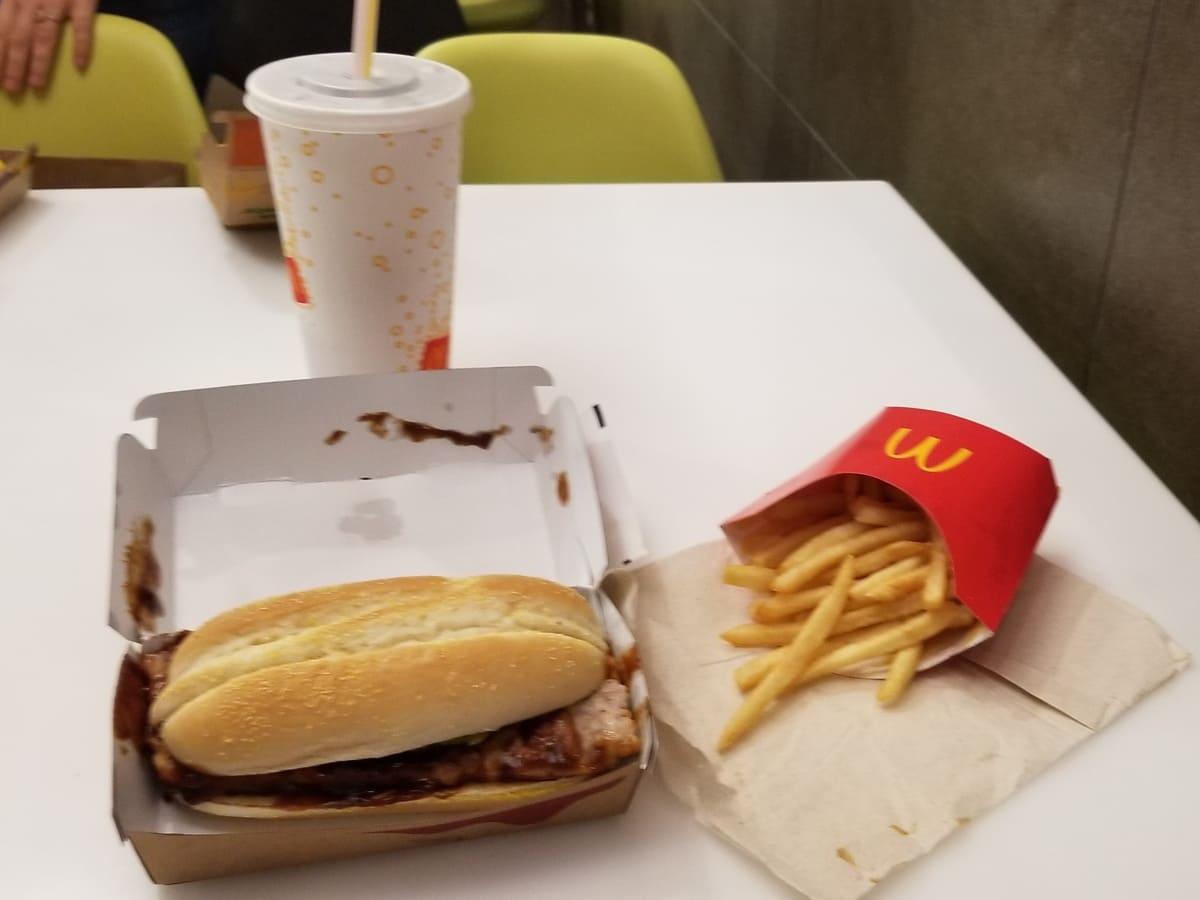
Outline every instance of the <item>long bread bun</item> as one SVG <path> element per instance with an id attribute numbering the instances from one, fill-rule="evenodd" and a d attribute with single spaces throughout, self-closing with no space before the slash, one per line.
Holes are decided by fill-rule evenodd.
<path id="1" fill-rule="evenodd" d="M 175 681 L 194 665 L 248 646 L 274 641 L 301 631 L 348 618 L 356 613 L 420 599 L 442 596 L 449 579 L 437 576 L 418 576 L 367 581 L 316 588 L 256 601 L 231 609 L 209 620 L 179 645 L 171 659 L 170 678 Z"/>
<path id="2" fill-rule="evenodd" d="M 330 587 L 260 601 L 222 615 L 196 630 L 179 645 L 167 684 L 149 713 L 172 755 L 190 767 L 215 775 L 260 774 L 347 760 L 380 757 L 499 727 L 566 706 L 592 693 L 604 679 L 606 646 L 600 623 L 584 597 L 561 585 L 525 576 L 493 575 L 461 579 L 398 579 Z"/>

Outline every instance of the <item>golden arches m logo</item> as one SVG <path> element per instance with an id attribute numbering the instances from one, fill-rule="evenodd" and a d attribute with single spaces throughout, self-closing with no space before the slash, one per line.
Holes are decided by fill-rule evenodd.
<path id="1" fill-rule="evenodd" d="M 973 455 L 973 451 L 960 447 L 943 460 L 935 464 L 930 462 L 930 457 L 941 442 L 939 438 L 931 436 L 926 437 L 907 449 L 901 450 L 901 446 L 911 434 L 911 428 L 901 427 L 895 430 L 885 443 L 884 450 L 887 456 L 896 459 L 913 459 L 915 465 L 923 471 L 931 473 L 942 473 L 955 468 L 966 462 Z"/>

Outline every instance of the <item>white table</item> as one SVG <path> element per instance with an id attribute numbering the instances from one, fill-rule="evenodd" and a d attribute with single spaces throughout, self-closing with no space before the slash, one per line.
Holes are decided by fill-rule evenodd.
<path id="1" fill-rule="evenodd" d="M 932 406 L 983 420 L 1052 456 L 1063 491 L 1042 551 L 1141 606 L 1190 649 L 1200 648 L 1200 528 L 887 185 L 839 184 L 468 188 L 463 191 L 454 362 L 461 366 L 539 363 L 582 404 L 602 402 L 655 554 L 715 536 L 717 520 L 792 473 L 887 403 Z M 157 897 L 109 819 L 109 694 L 121 641 L 102 625 L 109 546 L 114 442 L 140 395 L 164 390 L 303 376 L 300 346 L 274 235 L 224 232 L 197 189 L 38 193 L 0 224 L 0 534 L 7 638 L 0 659 L 5 718 L 0 763 L 5 782 L 0 818 L 0 893 L 8 897 Z M 1186 672 L 1019 794 L 877 889 L 877 898 L 1180 898 L 1194 896 L 1193 861 L 1200 824 L 1200 676 Z M 584 825 L 183 887 L 172 897 L 436 897 L 551 898 L 793 896 L 767 873 L 698 826 L 652 777 L 626 817 Z"/>

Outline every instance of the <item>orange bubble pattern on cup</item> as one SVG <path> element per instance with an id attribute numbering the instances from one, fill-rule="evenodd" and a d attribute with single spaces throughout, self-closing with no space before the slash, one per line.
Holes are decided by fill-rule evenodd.
<path id="1" fill-rule="evenodd" d="M 458 123 L 420 132 L 361 135 L 322 134 L 272 125 L 265 127 L 283 251 L 304 316 L 305 328 L 358 329 L 354 335 L 341 338 L 363 343 L 363 352 L 373 359 L 386 352 L 388 363 L 374 369 L 403 371 L 447 366 L 450 338 L 454 221 L 461 141 Z"/>

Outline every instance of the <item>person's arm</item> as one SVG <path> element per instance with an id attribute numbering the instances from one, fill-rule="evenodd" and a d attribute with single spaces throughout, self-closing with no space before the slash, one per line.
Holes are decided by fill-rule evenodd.
<path id="1" fill-rule="evenodd" d="M 79 71 L 87 67 L 91 55 L 94 19 L 98 0 L 0 0 L 0 87 L 11 94 L 19 93 L 27 86 L 37 90 L 43 90 L 47 85 L 56 47 L 63 27 L 69 21 L 74 33 L 73 63 Z"/>

